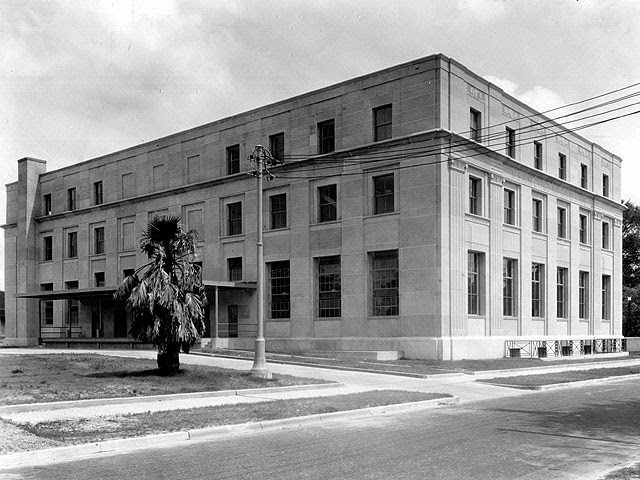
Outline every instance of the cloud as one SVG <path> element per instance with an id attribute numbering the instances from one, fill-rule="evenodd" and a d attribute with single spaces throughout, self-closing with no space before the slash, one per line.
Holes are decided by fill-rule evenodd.
<path id="1" fill-rule="evenodd" d="M 513 81 L 491 75 L 484 75 L 484 78 L 501 88 L 508 94 L 516 98 L 537 110 L 543 112 L 563 106 L 565 102 L 559 94 L 544 86 L 539 85 L 525 91 L 521 91 L 518 85 Z"/>

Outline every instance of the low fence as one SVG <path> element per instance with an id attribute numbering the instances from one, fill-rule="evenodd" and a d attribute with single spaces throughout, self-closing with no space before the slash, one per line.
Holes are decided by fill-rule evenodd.
<path id="1" fill-rule="evenodd" d="M 587 339 L 555 340 L 514 340 L 505 342 L 505 357 L 516 358 L 539 358 L 573 356 L 583 356 L 612 353 L 621 353 L 627 351 L 627 339 L 623 338 L 608 338 L 604 339 L 591 338 Z"/>

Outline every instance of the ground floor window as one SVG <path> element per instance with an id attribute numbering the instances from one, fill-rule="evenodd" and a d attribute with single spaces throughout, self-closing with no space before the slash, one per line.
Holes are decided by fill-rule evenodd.
<path id="1" fill-rule="evenodd" d="M 515 303 L 516 297 L 515 293 L 516 281 L 517 261 L 513 259 L 505 258 L 503 260 L 503 316 L 515 316 Z"/>
<path id="2" fill-rule="evenodd" d="M 273 262 L 269 265 L 270 287 L 269 285 L 270 301 L 270 315 L 272 319 L 290 318 L 290 264 L 288 260 L 286 261 Z"/>
<path id="3" fill-rule="evenodd" d="M 471 315 L 477 315 L 482 314 L 481 292 L 483 287 L 482 282 L 483 254 L 478 252 L 468 252 L 468 263 L 467 267 L 468 273 L 468 287 L 467 291 L 468 295 L 468 309 L 467 313 Z"/>
<path id="4" fill-rule="evenodd" d="M 398 271 L 398 251 L 392 251 L 374 252 L 371 257 L 372 293 L 373 305 L 372 316 L 396 316 L 399 314 Z"/>
<path id="5" fill-rule="evenodd" d="M 330 257 L 322 257 L 317 260 L 318 282 L 318 317 L 341 317 L 341 268 L 339 255 Z"/>
<path id="6" fill-rule="evenodd" d="M 579 271 L 579 319 L 589 319 L 588 310 L 588 303 L 589 276 L 589 272 L 583 271 Z"/>
<path id="7" fill-rule="evenodd" d="M 532 308 L 532 317 L 544 317 L 544 303 L 543 301 L 544 287 L 543 283 L 544 279 L 544 265 L 535 263 L 533 263 L 532 266 L 531 282 Z"/>

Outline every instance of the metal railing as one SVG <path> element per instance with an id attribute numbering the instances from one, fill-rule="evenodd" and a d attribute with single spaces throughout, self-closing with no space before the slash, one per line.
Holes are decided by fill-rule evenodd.
<path id="1" fill-rule="evenodd" d="M 585 338 L 583 339 L 559 340 L 511 340 L 505 342 L 505 357 L 512 358 L 542 358 L 553 357 L 594 355 L 608 353 L 620 353 L 626 351 L 626 342 L 624 338 L 609 338 L 605 339 L 591 338 Z"/>

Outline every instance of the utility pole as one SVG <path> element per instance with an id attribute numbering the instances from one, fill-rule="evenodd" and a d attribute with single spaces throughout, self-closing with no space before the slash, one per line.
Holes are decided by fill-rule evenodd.
<path id="1" fill-rule="evenodd" d="M 249 163 L 255 162 L 255 170 L 248 173 L 255 176 L 257 180 L 257 198 L 256 202 L 257 214 L 257 240 L 256 244 L 257 248 L 257 335 L 255 341 L 255 347 L 254 362 L 249 374 L 253 376 L 265 379 L 272 379 L 272 373 L 266 368 L 264 329 L 264 265 L 263 242 L 263 176 L 269 180 L 273 179 L 273 175 L 269 172 L 268 167 L 275 165 L 279 162 L 274 160 L 269 151 L 261 145 L 257 145 L 249 156 Z"/>

